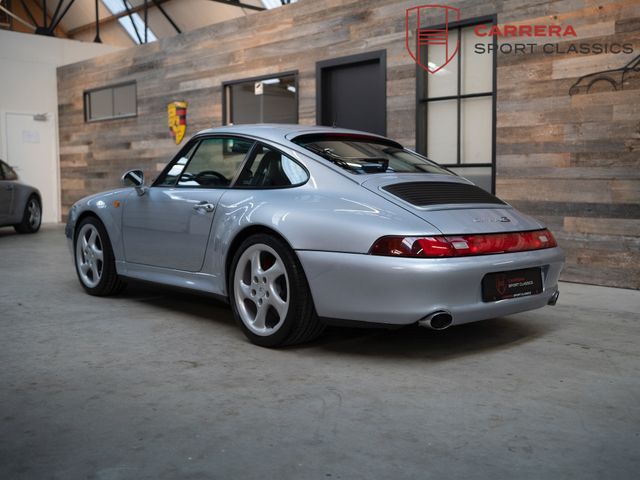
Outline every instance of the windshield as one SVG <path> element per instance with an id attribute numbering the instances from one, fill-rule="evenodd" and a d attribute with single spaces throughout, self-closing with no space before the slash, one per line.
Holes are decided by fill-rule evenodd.
<path id="1" fill-rule="evenodd" d="M 382 173 L 416 173 L 447 174 L 452 175 L 454 174 L 427 159 L 403 148 L 400 144 L 390 141 L 373 137 L 353 135 L 316 134 L 297 137 L 292 141 L 333 163 L 355 174 Z"/>

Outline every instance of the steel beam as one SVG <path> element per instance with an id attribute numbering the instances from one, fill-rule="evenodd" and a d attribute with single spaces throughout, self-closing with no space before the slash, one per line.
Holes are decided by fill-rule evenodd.
<path id="1" fill-rule="evenodd" d="M 111 23 L 129 15 L 128 11 L 123 11 L 123 12 L 106 17 L 101 19 L 99 23 L 102 27 L 106 24 Z M 68 36 L 72 37 L 80 33 L 90 30 L 94 28 L 94 22 L 72 29 L 67 32 Z M 144 4 L 137 5 L 139 6 L 129 8 L 132 14 L 140 12 L 144 9 Z M 161 4 L 165 3 L 170 0 L 157 0 L 157 3 Z"/>
<path id="2" fill-rule="evenodd" d="M 181 30 L 168 14 L 164 9 L 162 6 L 161 2 L 157 0 L 153 0 L 154 4 L 166 19 L 172 26 L 176 31 L 179 35 L 183 32 Z"/>

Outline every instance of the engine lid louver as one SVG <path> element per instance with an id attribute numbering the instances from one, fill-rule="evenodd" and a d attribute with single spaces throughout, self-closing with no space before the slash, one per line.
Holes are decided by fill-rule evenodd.
<path id="1" fill-rule="evenodd" d="M 494 204 L 505 205 L 505 203 L 493 195 L 474 185 L 462 183 L 446 182 L 405 182 L 384 186 L 382 189 L 395 196 L 403 200 L 416 206 L 423 207 L 442 204 Z"/>

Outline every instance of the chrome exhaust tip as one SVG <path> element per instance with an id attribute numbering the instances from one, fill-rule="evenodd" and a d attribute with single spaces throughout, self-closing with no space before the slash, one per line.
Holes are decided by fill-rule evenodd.
<path id="1" fill-rule="evenodd" d="M 549 300 L 548 303 L 548 305 L 552 306 L 556 305 L 557 302 L 559 297 L 559 290 L 556 290 Z"/>
<path id="2" fill-rule="evenodd" d="M 436 330 L 444 330 L 451 326 L 453 318 L 450 312 L 444 311 L 438 311 L 429 315 L 423 319 L 418 321 L 418 325 L 424 327 L 430 328 Z"/>

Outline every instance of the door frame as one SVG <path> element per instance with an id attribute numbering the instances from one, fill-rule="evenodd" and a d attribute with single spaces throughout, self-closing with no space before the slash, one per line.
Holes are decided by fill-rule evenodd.
<path id="1" fill-rule="evenodd" d="M 53 206 L 54 216 L 54 223 L 60 223 L 62 214 L 61 201 L 61 181 L 60 177 L 61 173 L 60 162 L 59 137 L 59 129 L 57 112 L 27 111 L 12 109 L 0 109 L 0 156 L 8 165 L 8 126 L 7 115 L 14 115 L 33 116 L 45 114 L 53 124 L 53 143 L 54 169 L 55 173 L 52 180 L 56 202 Z M 18 175 L 20 179 L 20 172 L 18 171 Z"/>
<path id="2" fill-rule="evenodd" d="M 322 112 L 323 90 L 322 76 L 324 70 L 336 67 L 367 62 L 373 60 L 378 60 L 383 72 L 383 81 L 385 86 L 384 91 L 384 110 L 383 114 L 384 126 L 384 134 L 386 137 L 387 127 L 387 63 L 386 59 L 387 55 L 386 49 L 351 55 L 316 62 L 316 124 L 321 126 L 322 118 Z"/>

